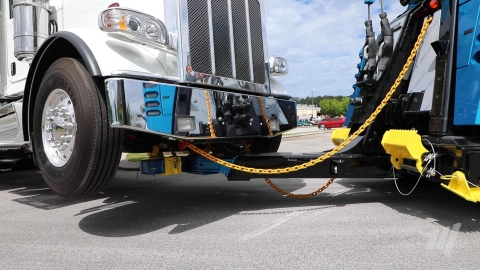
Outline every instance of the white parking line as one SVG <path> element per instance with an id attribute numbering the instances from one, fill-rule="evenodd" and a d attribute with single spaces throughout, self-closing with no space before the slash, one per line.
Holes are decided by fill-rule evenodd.
<path id="1" fill-rule="evenodd" d="M 333 197 L 343 194 L 352 190 L 354 188 L 348 188 L 343 190 L 342 190 L 335 193 L 333 193 L 329 196 Z"/>
<path id="2" fill-rule="evenodd" d="M 306 212 L 307 211 L 297 211 L 288 214 L 283 218 L 277 220 L 271 225 L 265 228 L 263 228 L 259 229 L 240 238 L 239 241 L 246 241 L 257 237 L 277 227 L 287 221 Z"/>

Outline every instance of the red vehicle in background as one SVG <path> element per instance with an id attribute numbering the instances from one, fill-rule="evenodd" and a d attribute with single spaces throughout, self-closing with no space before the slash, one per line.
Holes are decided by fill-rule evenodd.
<path id="1" fill-rule="evenodd" d="M 342 117 L 338 118 L 327 118 L 320 121 L 317 123 L 319 129 L 329 129 L 337 127 L 342 127 L 345 122 L 345 117 Z"/>

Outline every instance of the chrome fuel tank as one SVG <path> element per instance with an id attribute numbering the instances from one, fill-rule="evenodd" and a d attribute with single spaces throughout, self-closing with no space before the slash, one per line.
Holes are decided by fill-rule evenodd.
<path id="1" fill-rule="evenodd" d="M 14 56 L 20 61 L 31 61 L 40 46 L 49 34 L 49 21 L 50 15 L 49 0 L 13 0 L 13 7 L 14 29 Z"/>

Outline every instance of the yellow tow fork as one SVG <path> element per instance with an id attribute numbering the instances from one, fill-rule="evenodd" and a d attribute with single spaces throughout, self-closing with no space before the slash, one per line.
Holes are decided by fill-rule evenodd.
<path id="1" fill-rule="evenodd" d="M 464 173 L 460 171 L 457 171 L 450 176 L 446 176 L 441 179 L 450 180 L 449 185 L 440 184 L 445 188 L 463 198 L 466 200 L 473 202 L 480 202 L 480 187 L 470 187 L 470 183 L 468 182 Z"/>
<path id="2" fill-rule="evenodd" d="M 423 157 L 425 153 L 428 153 L 428 150 L 424 148 L 421 142 L 421 137 L 413 130 L 389 130 L 383 135 L 382 144 L 387 153 L 391 155 L 391 162 L 396 169 L 400 169 L 404 168 L 415 169 L 421 174 L 424 172 L 423 161 Z M 442 183 L 441 185 L 448 190 L 469 201 L 474 202 L 480 202 L 480 187 L 476 186 L 468 181 L 464 173 L 460 171 L 458 171 L 448 176 L 442 176 L 441 179 L 449 181 L 448 185 Z"/>
<path id="3" fill-rule="evenodd" d="M 391 155 L 391 162 L 394 167 L 399 170 L 408 167 L 417 170 L 421 175 L 424 169 L 422 164 L 423 162 L 422 155 L 429 152 L 422 144 L 420 134 L 419 136 L 415 130 L 389 130 L 384 135 L 381 143 L 387 153 Z"/>

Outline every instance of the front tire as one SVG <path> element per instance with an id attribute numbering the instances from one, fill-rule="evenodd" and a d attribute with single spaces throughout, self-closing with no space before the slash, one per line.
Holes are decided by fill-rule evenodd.
<path id="1" fill-rule="evenodd" d="M 121 154 L 122 133 L 118 130 L 109 128 L 108 117 L 105 102 L 93 80 L 86 69 L 79 61 L 69 58 L 62 58 L 53 63 L 47 71 L 40 85 L 34 108 L 33 119 L 33 136 L 32 140 L 36 159 L 44 179 L 56 195 L 68 198 L 88 195 L 96 193 L 103 189 L 113 177 L 117 169 Z"/>
<path id="2" fill-rule="evenodd" d="M 323 124 L 322 123 L 319 127 L 319 129 L 325 130 L 325 125 Z"/>

